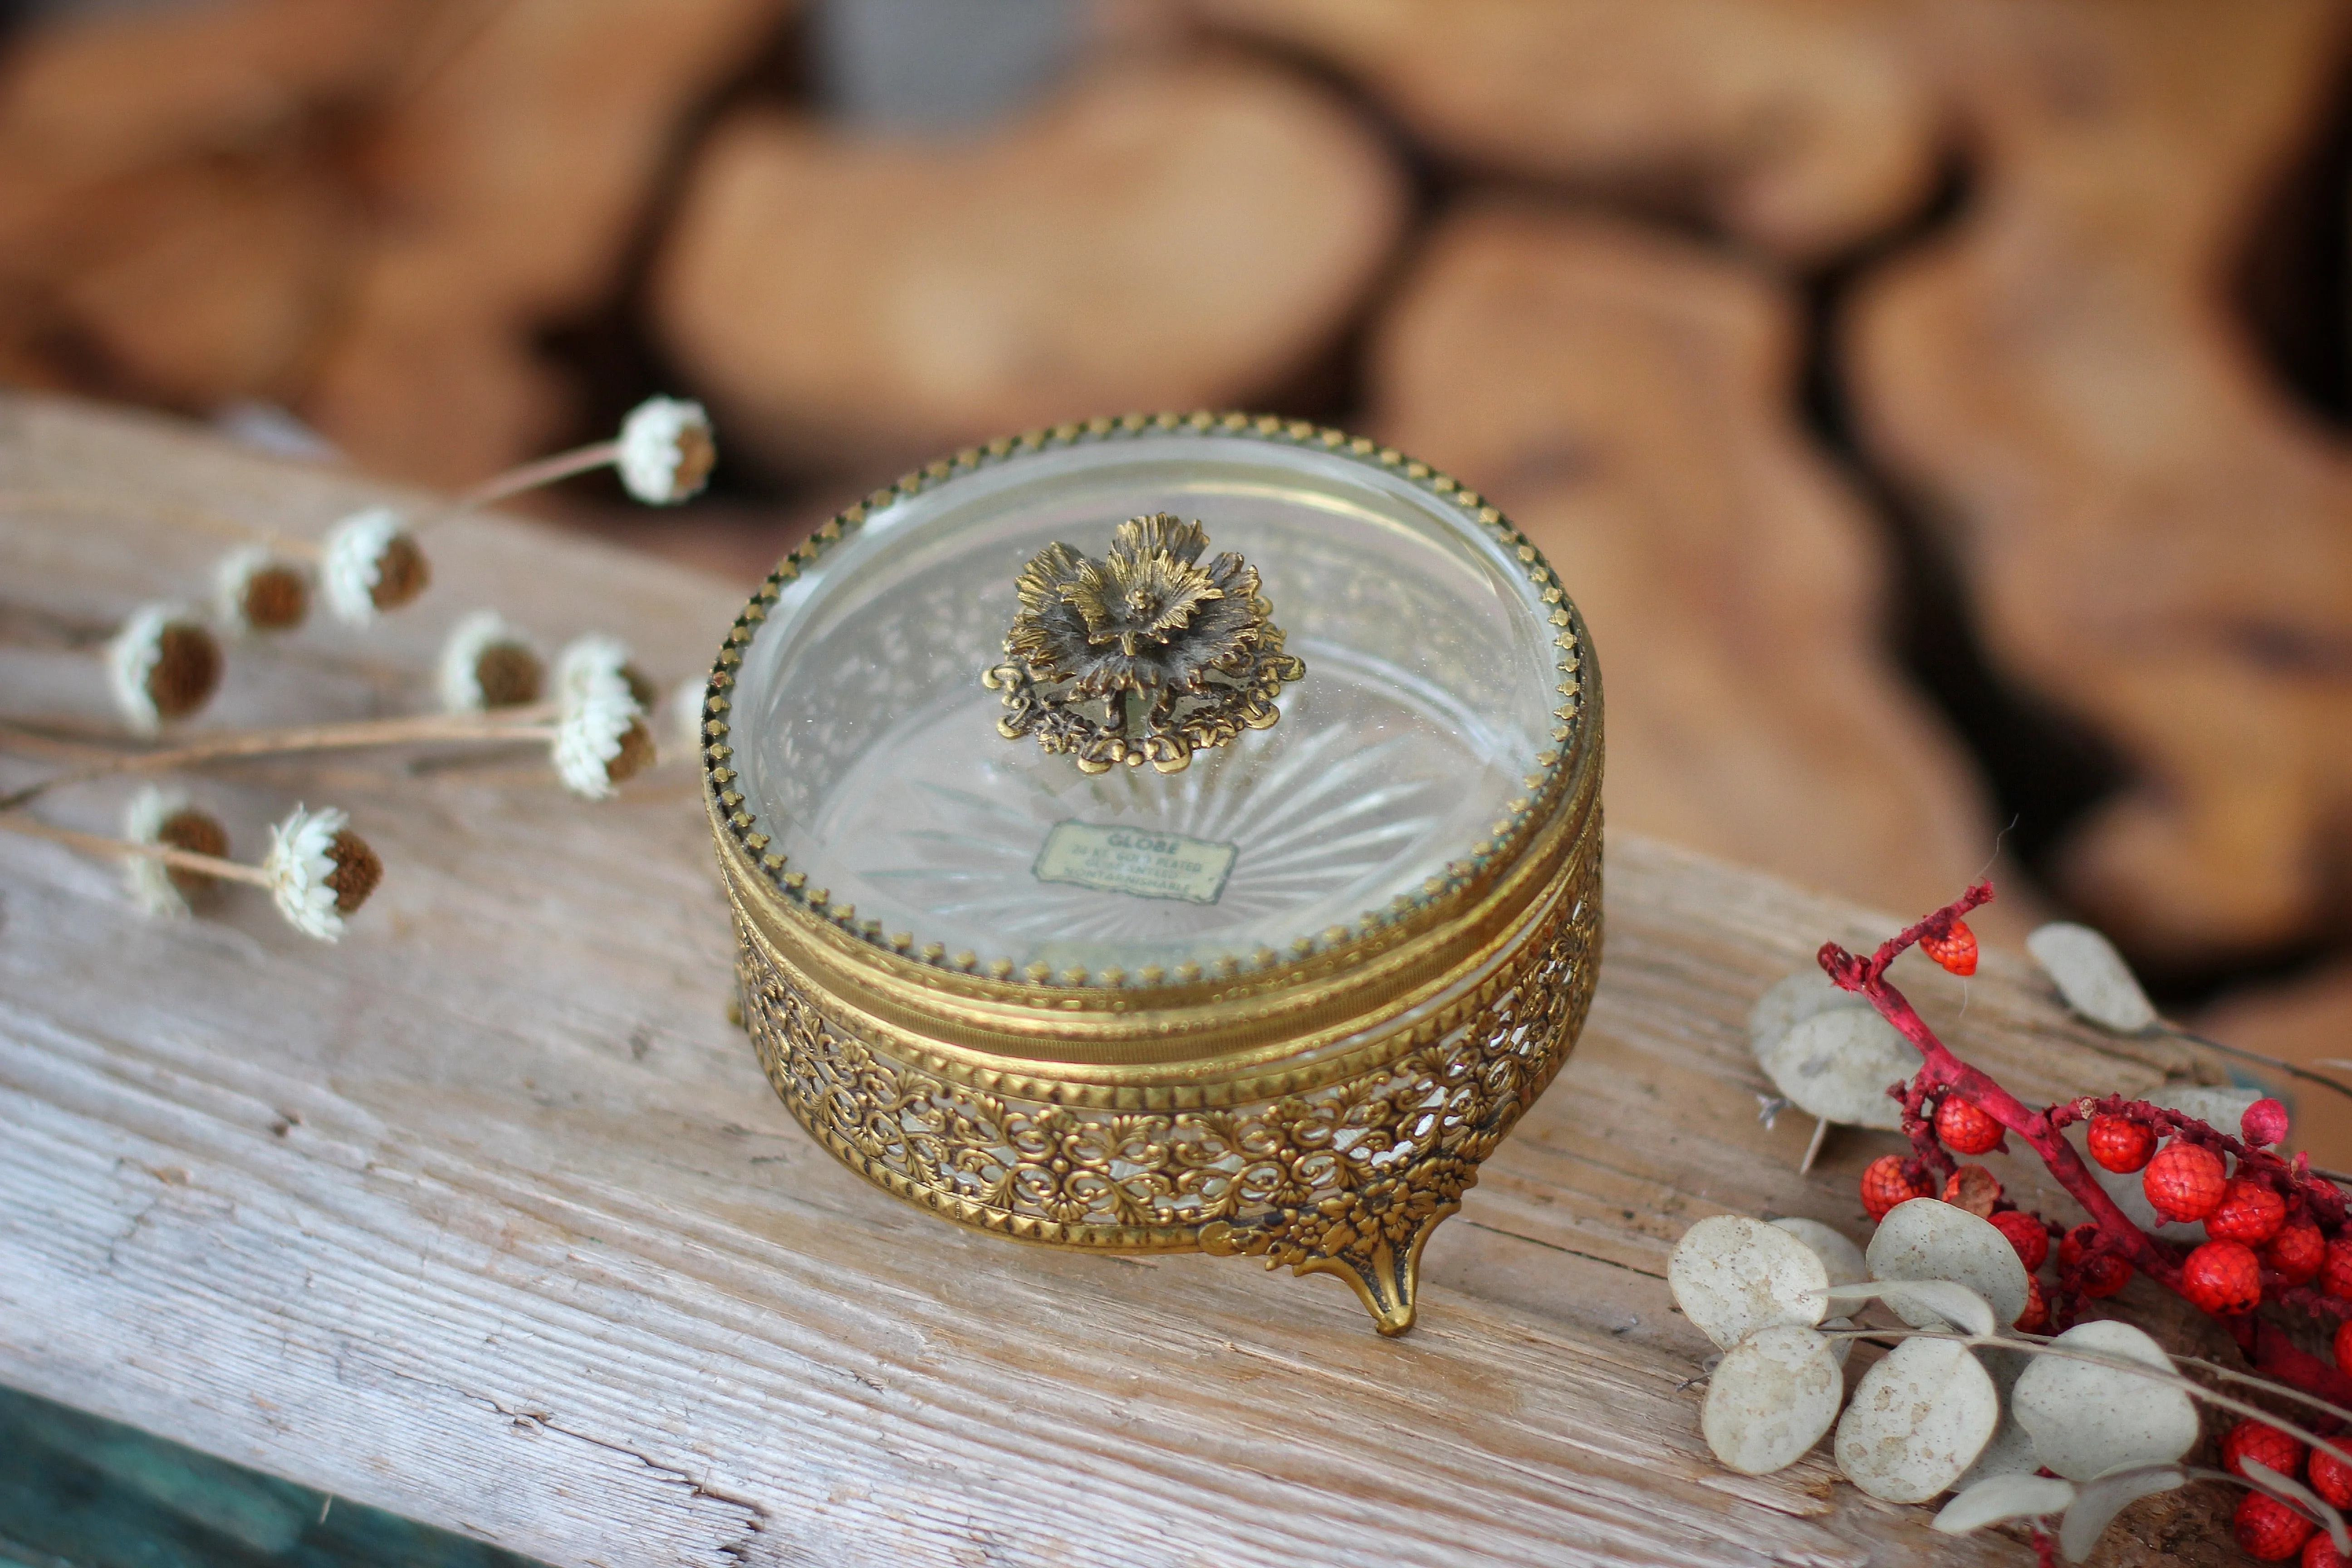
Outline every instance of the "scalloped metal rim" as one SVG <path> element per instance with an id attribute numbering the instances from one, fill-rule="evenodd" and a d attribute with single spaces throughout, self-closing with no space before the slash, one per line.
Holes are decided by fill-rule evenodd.
<path id="1" fill-rule="evenodd" d="M 1276 416 L 1201 411 L 1098 418 L 1002 438 L 930 463 L 838 513 L 778 564 L 738 616 L 713 666 L 705 694 L 703 762 L 706 801 L 712 816 L 787 902 L 815 921 L 829 924 L 885 952 L 956 973 L 1052 991 L 1149 990 L 1244 975 L 1268 976 L 1383 932 L 1483 882 L 1516 858 L 1532 832 L 1546 819 L 1571 773 L 1584 710 L 1585 641 L 1579 618 L 1548 561 L 1494 505 L 1450 477 L 1370 438 Z M 1397 475 L 1457 507 L 1513 552 L 1549 613 L 1557 655 L 1552 741 L 1522 782 L 1528 793 L 1511 801 L 1486 836 L 1423 884 L 1421 897 L 1402 895 L 1352 922 L 1294 940 L 1287 953 L 1267 947 L 1167 972 L 1051 970 L 1040 963 L 1018 972 L 1011 960 L 916 943 L 915 932 L 887 932 L 878 920 L 857 921 L 854 906 L 831 903 L 827 889 L 812 889 L 782 853 L 772 853 L 736 784 L 730 716 L 735 667 L 783 588 L 873 514 L 961 475 L 1046 449 L 1128 438 L 1187 435 L 1238 436 L 1321 451 Z"/>

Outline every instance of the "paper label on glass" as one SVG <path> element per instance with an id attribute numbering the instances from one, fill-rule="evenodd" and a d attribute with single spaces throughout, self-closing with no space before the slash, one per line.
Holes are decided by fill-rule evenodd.
<path id="1" fill-rule="evenodd" d="M 1237 856 L 1237 846 L 1197 839 L 1176 834 L 1129 827 L 1105 827 L 1069 819 L 1052 828 L 1032 870 L 1037 879 L 1146 898 L 1178 900 L 1202 904 L 1217 902 Z"/>

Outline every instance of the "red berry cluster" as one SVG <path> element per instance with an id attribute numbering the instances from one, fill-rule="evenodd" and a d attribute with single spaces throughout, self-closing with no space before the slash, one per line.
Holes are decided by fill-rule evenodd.
<path id="1" fill-rule="evenodd" d="M 2221 1444 L 2222 1468 L 2232 1474 L 2246 1477 L 2245 1462 L 2250 1459 L 2288 1480 L 2300 1480 L 2336 1508 L 2352 1507 L 2352 1468 L 2324 1450 L 2315 1450 L 2276 1428 L 2254 1420 L 2245 1420 L 2226 1434 Z M 2262 1561 L 2283 1561 L 2302 1552 L 2305 1568 L 2335 1568 L 2345 1560 L 2304 1514 L 2257 1490 L 2241 1500 L 2232 1522 L 2236 1540 L 2250 1554 Z"/>
<path id="2" fill-rule="evenodd" d="M 2263 1150 L 2286 1135 L 2286 1112 L 2275 1100 L 2263 1100 L 2249 1109 L 2242 1120 L 2242 1144 L 2234 1144 L 2201 1123 L 2150 1107 L 2116 1101 L 2090 1117 L 2085 1141 L 2093 1160 L 2112 1173 L 2142 1174 L 2142 1191 L 2164 1222 L 2203 1223 L 2209 1239 L 2180 1260 L 2178 1289 L 2203 1310 L 2225 1317 L 2249 1312 L 2264 1299 L 2318 1281 L 2324 1293 L 2352 1300 L 2352 1238 L 2329 1241 L 2314 1212 L 2324 1205 L 2333 1224 L 2344 1223 L 2341 1195 L 2309 1178 L 2301 1163 L 2291 1166 Z M 2231 1175 L 2223 1153 L 2235 1152 L 2240 1171 Z M 2162 1128 L 2174 1135 L 2158 1150 Z"/>
<path id="3" fill-rule="evenodd" d="M 2028 1302 L 2015 1327 L 2037 1334 L 2070 1327 L 2084 1300 L 2115 1296 L 2140 1271 L 2221 1321 L 2257 1373 L 2337 1403 L 2352 1403 L 2352 1215 L 2345 1191 L 2273 1152 L 2289 1131 L 2284 1107 L 2268 1099 L 2247 1110 L 2233 1138 L 2190 1116 L 2117 1095 L 2034 1109 L 1954 1055 L 1885 977 L 1888 965 L 1913 944 L 1954 974 L 1975 972 L 1978 942 L 1960 918 L 1992 897 L 1982 883 L 1863 957 L 1828 942 L 1818 959 L 1833 983 L 1869 1000 L 1921 1053 L 1920 1071 L 1895 1090 L 1912 1152 L 1879 1157 L 1863 1173 L 1860 1197 L 1874 1222 L 1904 1202 L 1933 1196 L 1985 1217 L 2011 1243 L 2027 1272 Z M 2352 1467 L 2257 1422 L 2230 1433 L 2223 1462 L 2240 1475 L 2250 1461 L 2307 1485 L 2336 1507 L 2352 1509 Z M 2256 1490 L 2241 1501 L 2232 1526 L 2242 1546 L 2265 1562 L 2304 1554 L 2304 1568 L 2352 1568 L 2298 1510 Z M 2064 1232 L 2010 1202 L 1993 1173 L 1968 1160 L 2023 1142 L 2092 1218 Z M 2084 1121 L 2089 1159 L 2110 1173 L 2137 1175 L 2160 1227 L 2153 1235 L 2132 1222 L 2087 1169 L 2063 1134 Z M 2304 1352 L 2265 1304 L 2302 1310 L 2333 1330 L 2334 1367 Z M 2162 1235 L 2163 1225 L 2202 1224 L 2206 1238 L 2193 1247 Z M 2055 1256 L 2055 1290 L 2038 1276 Z M 2036 1536 L 2045 1563 L 2050 1543 Z"/>

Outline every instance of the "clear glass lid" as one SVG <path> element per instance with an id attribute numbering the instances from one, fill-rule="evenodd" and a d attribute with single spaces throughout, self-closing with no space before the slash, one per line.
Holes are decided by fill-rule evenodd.
<path id="1" fill-rule="evenodd" d="M 794 898 L 878 942 L 983 973 L 1091 984 L 1149 984 L 1296 956 L 1423 900 L 1486 853 L 1567 748 L 1578 657 L 1570 617 L 1549 571 L 1489 506 L 1396 454 L 1295 426 L 1286 438 L 1195 418 L 999 447 L 868 510 L 782 583 L 737 665 L 728 730 L 735 784 L 769 864 Z M 982 675 L 1006 663 L 1024 568 L 1055 542 L 1100 563 L 1122 521 L 1156 512 L 1199 523 L 1208 538 L 1202 565 L 1230 551 L 1255 570 L 1265 613 L 1305 673 L 1278 689 L 1279 721 L 1195 753 L 1180 772 L 1117 764 L 1096 773 L 1003 727 L 1005 699 Z"/>

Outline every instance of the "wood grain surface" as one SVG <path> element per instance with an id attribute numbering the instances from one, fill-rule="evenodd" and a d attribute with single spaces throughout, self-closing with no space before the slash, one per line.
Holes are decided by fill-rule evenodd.
<path id="1" fill-rule="evenodd" d="M 1887 669 L 1879 644 L 1887 573 L 1883 542 L 1858 502 L 1784 410 L 1800 346 L 1794 301 L 1768 274 L 1653 228 L 1532 201 L 1464 204 L 1438 225 L 1373 334 L 1374 429 L 1402 449 L 1474 482 L 1510 515 L 1563 576 L 1607 655 L 1609 755 L 1604 797 L 1611 822 L 1889 909 L 1937 908 L 1987 862 L 1999 839 L 1968 762 L 1930 708 Z M 2006 901 L 1989 909 L 1980 932 L 2021 938 L 2032 924 Z"/>
<path id="2" fill-rule="evenodd" d="M 1805 1119 L 1762 1126 L 1743 1019 L 1757 994 L 1830 937 L 1863 943 L 1896 922 L 1656 844 L 1622 837 L 1612 846 L 1603 979 L 1582 1047 L 1429 1247 L 1420 1329 L 1386 1342 L 1340 1288 L 1201 1256 L 1128 1260 L 1028 1248 L 950 1227 L 865 1185 L 813 1145 L 769 1090 L 724 1011 L 730 941 L 689 769 L 660 768 L 602 806 L 562 796 L 536 757 L 247 764 L 196 784 L 247 852 L 293 800 L 345 805 L 390 866 L 383 889 L 338 947 L 308 942 L 246 898 L 179 925 L 141 922 L 105 868 L 45 844 L 0 837 L 0 1378 L 296 1479 L 565 1563 L 1169 1565 L 2019 1562 L 2017 1541 L 1933 1537 L 1922 1511 L 1871 1504 L 1816 1457 L 1770 1479 L 1721 1471 L 1697 1436 L 1699 1336 L 1674 1314 L 1661 1275 L 1673 1238 L 1706 1213 L 1807 1214 L 1862 1235 L 1853 1177 L 1888 1135 L 1841 1133 L 1812 1177 L 1794 1174 Z M 363 636 L 324 629 L 234 654 L 215 724 L 416 707 L 434 641 L 459 612 L 490 603 L 547 638 L 608 626 L 666 680 L 700 667 L 740 587 L 486 518 L 430 534 L 436 582 L 420 606 Z M 0 707 L 12 715 L 97 713 L 89 646 L 138 599 L 196 583 L 217 544 L 182 527 L 0 504 Z M 310 531 L 375 490 L 344 476 L 246 457 L 154 420 L 16 398 L 0 402 L 0 490 L 193 503 Z M 2026 1097 L 2141 1087 L 2200 1068 L 2180 1047 L 2103 1040 L 2070 1024 L 2023 962 L 1995 952 L 1973 984 L 1915 975 L 1930 1019 Z M 120 803 L 97 792 L 44 807 L 56 820 L 102 826 Z"/>
<path id="3" fill-rule="evenodd" d="M 2130 779 L 2074 830 L 2053 868 L 2060 894 L 2158 972 L 2341 937 L 2339 912 L 2352 898 L 2352 686 L 2344 679 L 2352 631 L 2352 465 L 2341 437 L 2292 403 L 2257 355 L 2229 287 L 2257 195 L 2280 182 L 2335 102 L 2352 13 L 2340 0 L 2305 0 L 2239 10 L 2196 4 L 2025 5 L 1975 0 L 1923 6 L 1921 44 L 1980 151 L 1979 189 L 1951 230 L 1869 274 L 1857 293 L 1846 348 L 1862 434 L 1959 563 L 2003 677 L 2083 718 L 2114 746 Z"/>

